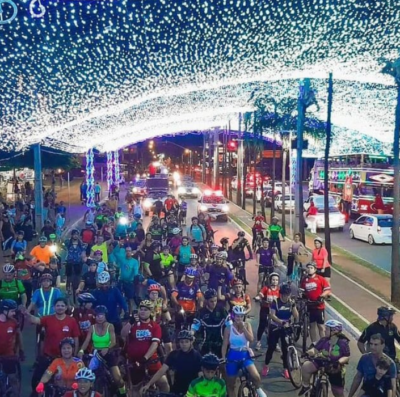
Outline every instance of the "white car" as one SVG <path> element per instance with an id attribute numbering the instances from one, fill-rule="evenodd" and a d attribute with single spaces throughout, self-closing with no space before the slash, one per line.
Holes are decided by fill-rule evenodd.
<path id="1" fill-rule="evenodd" d="M 342 214 L 336 206 L 329 207 L 329 225 L 330 229 L 337 229 L 342 232 L 346 222 L 345 215 Z M 316 222 L 316 229 L 325 229 L 325 212 L 324 208 L 320 208 L 316 207 L 318 208 L 318 212 L 315 216 Z"/>
<path id="2" fill-rule="evenodd" d="M 314 202 L 314 205 L 318 208 L 324 208 L 324 195 L 311 195 L 304 203 L 304 211 L 308 211 L 311 202 Z M 333 196 L 329 196 L 328 201 L 329 199 L 329 207 L 335 207 L 337 206 L 335 198 Z"/>
<path id="3" fill-rule="evenodd" d="M 285 195 L 284 199 L 285 203 L 285 211 L 295 210 L 295 199 L 294 195 Z M 282 203 L 283 199 L 283 195 L 282 194 L 278 194 L 275 198 L 274 202 L 275 210 L 279 212 L 282 212 L 283 205 Z"/>
<path id="4" fill-rule="evenodd" d="M 229 205 L 228 206 L 229 201 L 224 197 L 221 191 L 215 191 L 206 190 L 198 202 L 198 213 L 207 213 L 212 219 L 217 220 L 222 220 L 226 222 L 228 221 Z"/>
<path id="5" fill-rule="evenodd" d="M 178 187 L 177 192 L 179 198 L 183 197 L 187 197 L 198 198 L 200 194 L 201 193 L 199 188 L 194 184 L 190 182 L 183 182 L 183 184 L 182 185 Z"/>
<path id="6" fill-rule="evenodd" d="M 390 214 L 364 214 L 357 219 L 350 227 L 349 232 L 351 239 L 359 239 L 367 242 L 371 245 L 376 244 L 392 244 L 392 238 L 393 216 Z"/>

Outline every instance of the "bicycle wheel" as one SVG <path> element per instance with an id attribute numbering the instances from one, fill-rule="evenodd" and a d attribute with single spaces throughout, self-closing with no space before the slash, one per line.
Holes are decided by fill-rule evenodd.
<path id="1" fill-rule="evenodd" d="M 324 381 L 320 381 L 322 382 L 319 382 L 315 395 L 317 396 L 315 397 L 328 397 L 328 384 Z"/>
<path id="2" fill-rule="evenodd" d="M 307 349 L 307 342 L 309 331 L 309 318 L 307 314 L 306 313 L 303 317 L 303 324 L 301 332 L 302 338 L 302 352 L 305 353 L 306 353 Z"/>
<path id="3" fill-rule="evenodd" d="M 238 390 L 237 397 L 257 397 L 257 393 L 252 384 L 251 384 L 246 380 L 245 380 L 241 382 L 241 383 Z"/>
<path id="4" fill-rule="evenodd" d="M 297 389 L 301 387 L 302 383 L 301 366 L 296 348 L 293 346 L 288 346 L 287 363 L 289 375 L 290 380 L 293 386 Z"/>

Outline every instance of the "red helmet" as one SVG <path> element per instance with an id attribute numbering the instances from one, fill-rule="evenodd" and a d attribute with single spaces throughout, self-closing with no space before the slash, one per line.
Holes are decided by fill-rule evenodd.
<path id="1" fill-rule="evenodd" d="M 149 292 L 155 291 L 160 292 L 161 288 L 162 287 L 158 284 L 151 284 L 148 288 L 148 292 L 151 293 Z"/>

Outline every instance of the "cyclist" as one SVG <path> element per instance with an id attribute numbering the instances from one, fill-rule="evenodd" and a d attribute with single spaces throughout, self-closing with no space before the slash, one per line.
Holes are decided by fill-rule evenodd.
<path id="1" fill-rule="evenodd" d="M 175 286 L 174 269 L 175 271 L 175 259 L 173 255 L 171 255 L 171 250 L 169 246 L 165 245 L 162 250 L 162 253 L 160 254 L 161 262 L 160 262 L 163 269 L 164 274 L 167 278 L 169 284 L 171 288 L 174 288 Z"/>
<path id="2" fill-rule="evenodd" d="M 145 269 L 146 273 L 152 278 L 158 282 L 160 282 L 164 274 L 163 269 L 161 263 L 161 258 L 160 254 L 161 248 L 161 242 L 156 241 L 152 244 L 152 248 L 146 252 L 146 256 L 143 258 L 143 262 Z"/>
<path id="3" fill-rule="evenodd" d="M 15 259 L 14 266 L 16 270 L 16 275 L 17 279 L 21 281 L 25 289 L 26 294 L 27 298 L 27 305 L 30 305 L 33 290 L 32 281 L 32 270 L 33 266 L 32 262 L 25 257 L 25 251 L 21 251 L 17 253 Z"/>
<path id="4" fill-rule="evenodd" d="M 262 376 L 267 376 L 269 372 L 269 364 L 272 358 L 274 352 L 280 339 L 282 351 L 283 373 L 284 379 L 289 379 L 289 373 L 287 367 L 287 352 L 288 354 L 285 328 L 290 326 L 291 320 L 293 317 L 294 322 L 298 322 L 299 316 L 294 300 L 291 299 L 291 287 L 287 284 L 282 284 L 279 289 L 279 297 L 271 303 L 270 312 L 269 316 L 271 321 L 270 328 L 268 335 L 268 349 L 265 358 L 265 364 L 262 371 Z"/>
<path id="5" fill-rule="evenodd" d="M 88 259 L 87 262 L 88 267 L 88 271 L 82 275 L 82 277 L 79 285 L 77 290 L 76 291 L 76 295 L 78 295 L 84 291 L 89 292 L 91 292 L 95 290 L 97 286 L 97 275 L 98 275 L 97 271 L 98 263 L 94 260 Z"/>
<path id="6" fill-rule="evenodd" d="M 89 255 L 91 250 L 91 247 L 95 244 L 96 230 L 93 221 L 86 221 L 85 227 L 81 231 L 80 236 L 83 243 L 87 245 L 87 247 L 86 254 Z"/>
<path id="7" fill-rule="evenodd" d="M 44 270 L 43 274 L 48 273 L 52 275 L 52 286 L 55 287 L 59 288 L 61 283 L 61 279 L 60 272 L 58 266 L 57 258 L 56 257 L 52 257 L 49 264 L 49 268 Z"/>
<path id="8" fill-rule="evenodd" d="M 96 240 L 95 244 L 91 247 L 90 254 L 91 257 L 94 257 L 95 252 L 100 251 L 101 251 L 102 255 L 102 258 L 105 263 L 108 263 L 109 259 L 108 258 L 108 249 L 112 242 L 112 240 L 108 242 L 104 240 L 104 236 L 102 235 L 98 235 L 96 239 Z"/>
<path id="9" fill-rule="evenodd" d="M 243 231 L 239 231 L 237 235 L 238 236 L 233 242 L 231 247 L 233 256 L 235 261 L 237 261 L 241 260 L 243 264 L 243 269 L 241 270 L 243 273 L 244 282 L 247 286 L 248 284 L 246 276 L 245 264 L 246 260 L 245 249 L 247 249 L 249 253 L 249 260 L 253 260 L 253 255 L 252 250 L 250 244 L 246 238 L 245 237 L 245 232 Z"/>
<path id="10" fill-rule="evenodd" d="M 3 360 L 2 371 L 7 374 L 11 383 L 17 391 L 19 387 L 18 372 L 20 372 L 19 363 L 11 358 L 17 356 L 23 357 L 22 336 L 18 324 L 15 318 L 17 307 L 17 303 L 13 300 L 5 299 L 0 302 L 0 357 Z M 10 360 L 5 359 L 10 356 Z"/>
<path id="11" fill-rule="evenodd" d="M 262 241 L 262 246 L 257 250 L 256 255 L 256 266 L 259 266 L 258 273 L 258 281 L 257 288 L 258 294 L 263 286 L 262 285 L 266 275 L 269 276 L 274 270 L 274 266 L 276 262 L 277 264 L 277 259 L 276 252 L 274 248 L 269 246 L 269 241 L 266 237 Z M 259 300 L 258 296 L 254 299 Z"/>
<path id="12" fill-rule="evenodd" d="M 226 252 L 219 252 L 216 256 L 216 262 L 210 265 L 205 269 L 205 273 L 209 274 L 208 285 L 208 289 L 213 289 L 219 291 L 219 299 L 225 300 L 225 296 L 229 289 L 229 285 L 233 277 L 231 272 L 226 264 L 226 260 L 227 256 Z"/>
<path id="13" fill-rule="evenodd" d="M 171 352 L 167 357 L 166 361 L 147 384 L 141 389 L 141 394 L 145 395 L 149 388 L 158 382 L 170 370 L 174 370 L 174 378 L 173 383 L 171 386 L 171 393 L 182 395 L 186 394 L 190 384 L 195 379 L 196 379 L 201 371 L 201 362 L 202 358 L 199 352 L 193 348 L 193 337 L 190 332 L 186 330 L 179 331 L 178 338 L 179 349 Z"/>
<path id="14" fill-rule="evenodd" d="M 97 392 L 93 392 L 94 383 L 96 378 L 94 373 L 90 369 L 86 368 L 82 368 L 75 374 L 75 379 L 77 382 L 77 390 L 73 391 L 69 391 L 65 393 L 64 397 L 103 397 Z"/>
<path id="15" fill-rule="evenodd" d="M 269 226 L 267 230 L 267 236 L 269 239 L 272 246 L 277 248 L 280 260 L 283 264 L 283 259 L 281 247 L 281 240 L 284 240 L 285 233 L 283 227 L 278 224 L 279 219 L 275 216 L 272 218 L 272 222 Z"/>
<path id="16" fill-rule="evenodd" d="M 84 293 L 77 296 L 77 300 L 80 306 L 73 311 L 73 316 L 76 320 L 79 326 L 80 332 L 79 343 L 81 346 L 84 342 L 90 328 L 95 322 L 95 312 L 92 308 L 93 304 L 95 303 L 95 299 L 92 294 L 88 293 Z"/>
<path id="17" fill-rule="evenodd" d="M 263 227 L 263 223 L 265 222 L 265 218 L 262 216 L 262 212 L 261 211 L 257 211 L 257 215 L 253 216 L 252 219 L 254 222 L 252 229 L 253 238 L 252 245 L 253 251 L 254 249 L 255 251 L 256 247 L 257 238 L 260 233 L 263 238 L 263 232 L 264 228 Z"/>
<path id="18" fill-rule="evenodd" d="M 171 302 L 176 306 L 175 323 L 175 328 L 178 332 L 181 330 L 181 326 L 185 321 L 184 315 L 188 316 L 187 322 L 191 324 L 196 312 L 197 303 L 200 308 L 203 306 L 203 296 L 200 289 L 197 284 L 194 283 L 195 271 L 191 268 L 187 268 L 185 271 L 184 281 L 178 283 L 176 288 L 171 295 Z"/>
<path id="19" fill-rule="evenodd" d="M 185 199 L 186 198 L 182 198 L 181 202 L 179 206 L 179 218 L 180 224 L 186 225 L 187 209 L 187 203 Z"/>
<path id="20" fill-rule="evenodd" d="M 227 394 L 225 381 L 217 376 L 217 371 L 220 365 L 219 359 L 215 354 L 209 353 L 202 357 L 201 364 L 201 368 L 202 376 L 192 381 L 189 386 L 186 397 L 226 397 Z"/>
<path id="21" fill-rule="evenodd" d="M 0 299 L 11 299 L 19 303 L 25 308 L 27 301 L 27 297 L 23 283 L 14 276 L 16 271 L 14 265 L 10 264 L 6 264 L 2 267 L 4 279 L 0 281 Z"/>
<path id="22" fill-rule="evenodd" d="M 81 359 L 74 357 L 75 343 L 74 338 L 66 337 L 60 341 L 59 346 L 61 357 L 53 360 L 41 378 L 39 383 L 36 388 L 36 393 L 43 393 L 46 384 L 54 377 L 54 382 L 56 386 L 70 388 L 74 382 L 76 373 L 85 366 Z"/>
<path id="23" fill-rule="evenodd" d="M 323 248 L 323 239 L 317 236 L 314 240 L 314 245 L 315 247 L 312 253 L 312 261 L 316 263 L 317 269 L 317 274 L 325 278 L 330 282 L 331 272 L 331 268 L 328 259 L 328 252 L 324 246 Z"/>
<path id="24" fill-rule="evenodd" d="M 250 324 L 245 322 L 245 308 L 241 306 L 236 306 L 232 309 L 231 320 L 227 325 L 224 332 L 222 351 L 222 358 L 226 360 L 226 367 L 228 391 L 228 397 L 235 397 L 235 386 L 237 377 L 241 366 L 245 366 L 254 383 L 259 397 L 266 397 L 266 395 L 261 388 L 261 379 L 251 356 L 251 351 L 249 347 L 249 343 L 253 342 L 253 332 Z"/>
<path id="25" fill-rule="evenodd" d="M 393 315 L 395 314 L 395 310 L 393 308 L 382 306 L 377 309 L 377 313 L 378 317 L 376 322 L 371 323 L 363 332 L 359 338 L 357 345 L 359 349 L 362 354 L 366 353 L 366 348 L 365 344 L 369 341 L 371 335 L 377 334 L 381 334 L 385 341 L 384 353 L 388 355 L 392 360 L 396 360 L 396 355 L 395 340 L 400 343 L 400 336 L 399 331 L 397 327 L 393 322 Z"/>
<path id="26" fill-rule="evenodd" d="M 223 328 L 228 315 L 227 311 L 222 307 L 218 307 L 217 302 L 217 291 L 214 289 L 209 289 L 204 292 L 205 306 L 198 311 L 191 327 L 192 333 L 197 333 L 202 341 L 201 354 L 212 353 L 222 359 Z"/>
<path id="27" fill-rule="evenodd" d="M 95 352 L 94 356 L 90 362 L 89 369 L 96 370 L 100 364 L 106 365 L 109 368 L 113 378 L 119 390 L 119 394 L 123 396 L 126 395 L 125 385 L 118 366 L 118 359 L 117 352 L 114 348 L 116 347 L 116 337 L 114 327 L 111 323 L 107 322 L 106 318 L 108 311 L 106 307 L 101 304 L 94 309 L 95 315 L 95 323 L 91 325 L 87 333 L 86 338 L 78 353 L 81 358 L 89 345 L 92 344 Z"/>
<path id="28" fill-rule="evenodd" d="M 168 243 L 171 249 L 171 252 L 175 253 L 177 248 L 182 244 L 181 228 L 177 227 L 172 230 L 173 237 L 172 235 L 172 237 Z"/>
<path id="29" fill-rule="evenodd" d="M 135 377 L 141 380 L 144 378 L 145 368 L 146 367 L 150 375 L 154 375 L 162 366 L 157 351 L 159 345 L 161 341 L 162 333 L 161 328 L 156 322 L 151 319 L 151 315 L 154 308 L 153 303 L 148 300 L 139 303 L 138 321 L 132 319 L 122 328 L 121 335 L 126 342 L 126 349 L 129 362 L 139 364 L 134 373 Z M 158 389 L 163 392 L 169 392 L 169 387 L 168 382 L 165 376 L 158 380 L 157 385 Z"/>
<path id="30" fill-rule="evenodd" d="M 184 236 L 183 238 L 182 236 L 182 244 L 176 249 L 175 253 L 175 257 L 178 262 L 178 278 L 180 278 L 183 274 L 185 272 L 185 268 L 186 268 L 191 265 L 190 264 L 191 255 L 195 253 L 194 248 L 189 245 L 189 241 L 188 237 Z"/>
<path id="31" fill-rule="evenodd" d="M 229 304 L 230 310 L 232 310 L 234 306 L 243 306 L 245 309 L 245 313 L 246 315 L 250 313 L 251 311 L 251 300 L 249 296 L 249 295 L 244 292 L 244 288 L 243 281 L 239 279 L 234 279 L 233 282 L 233 293 L 229 293 L 227 297 L 229 299 L 227 299 Z"/>
<path id="32" fill-rule="evenodd" d="M 31 250 L 30 255 L 34 260 L 35 261 L 37 266 L 42 265 L 46 267 L 48 267 L 49 263 L 50 263 L 50 259 L 53 255 L 53 254 L 49 245 L 47 245 L 47 239 L 44 235 L 39 238 L 39 244 L 36 246 Z"/>
<path id="33" fill-rule="evenodd" d="M 345 376 L 344 365 L 348 363 L 350 359 L 350 351 L 349 340 L 342 332 L 343 327 L 341 323 L 335 320 L 328 320 L 325 324 L 327 331 L 327 335 L 319 340 L 312 349 L 308 350 L 307 353 L 309 360 L 304 362 L 301 369 L 302 375 L 302 387 L 299 393 L 299 397 L 306 394 L 311 390 L 310 383 L 311 376 L 317 372 L 319 367 L 318 360 L 318 356 L 329 359 L 331 364 L 327 367 L 327 372 L 334 397 L 344 397 Z"/>
<path id="34" fill-rule="evenodd" d="M 160 222 L 159 218 L 155 217 L 157 218 L 153 218 L 153 221 L 151 225 L 149 226 L 148 231 L 151 235 L 153 240 L 161 243 L 164 237 L 165 232 L 164 229 L 160 223 Z"/>
<path id="35" fill-rule="evenodd" d="M 211 263 L 215 262 L 217 253 L 219 252 L 219 246 L 215 244 L 211 244 L 209 251 L 210 249 L 208 260 L 209 263 Z"/>
<path id="36" fill-rule="evenodd" d="M 313 306 L 308 308 L 310 320 L 310 332 L 311 342 L 314 343 L 319 339 L 325 336 L 325 329 L 324 325 L 325 317 L 325 308 L 324 299 L 331 294 L 331 288 L 329 282 L 323 277 L 316 274 L 316 263 L 310 263 L 306 265 L 308 275 L 303 280 L 301 284 L 300 289 L 306 299 L 311 302 L 315 302 Z M 317 334 L 319 330 L 319 338 Z"/>
<path id="37" fill-rule="evenodd" d="M 164 227 L 167 240 L 167 243 L 174 235 L 173 230 L 177 228 L 179 226 L 175 215 L 171 214 L 167 217 L 167 222 L 162 226 Z"/>
<path id="38" fill-rule="evenodd" d="M 24 231 L 20 230 L 16 232 L 16 238 L 13 240 L 11 244 L 11 248 L 12 258 L 15 258 L 16 255 L 21 252 L 25 252 L 27 249 L 27 242 L 24 238 Z"/>
<path id="39" fill-rule="evenodd" d="M 199 250 L 201 250 L 204 245 L 204 243 L 206 240 L 206 230 L 204 226 L 199 224 L 198 219 L 197 217 L 192 217 L 192 223 L 187 229 L 187 235 L 190 241 L 192 241 L 192 245 L 195 249 L 195 250 L 197 254 Z"/>
<path id="40" fill-rule="evenodd" d="M 161 216 L 161 212 L 163 212 L 164 202 L 163 204 L 162 197 L 159 197 L 154 203 L 154 214 L 156 214 L 159 219 Z"/>
<path id="41" fill-rule="evenodd" d="M 280 278 L 279 274 L 274 272 L 269 275 L 268 281 L 268 285 L 264 286 L 261 290 L 258 296 L 261 301 L 260 303 L 259 322 L 257 333 L 257 339 L 256 350 L 259 350 L 261 347 L 261 342 L 262 336 L 267 328 L 270 309 L 270 307 L 273 301 L 279 298 L 279 284 Z M 277 346 L 278 350 L 280 348 Z"/>
<path id="42" fill-rule="evenodd" d="M 110 276 L 108 272 L 103 272 L 98 275 L 98 284 L 99 286 L 92 294 L 96 300 L 95 306 L 101 305 L 106 307 L 108 311 L 107 316 L 107 320 L 114 326 L 115 332 L 118 336 L 120 334 L 122 326 L 119 310 L 121 308 L 124 312 L 126 318 L 128 314 L 128 308 L 126 302 L 119 289 L 115 287 L 110 287 Z"/>

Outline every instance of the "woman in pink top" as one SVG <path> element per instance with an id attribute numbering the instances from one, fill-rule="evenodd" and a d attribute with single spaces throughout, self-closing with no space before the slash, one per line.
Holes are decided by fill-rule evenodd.
<path id="1" fill-rule="evenodd" d="M 323 240 L 317 236 L 314 240 L 314 245 L 315 247 L 312 253 L 312 260 L 316 263 L 317 269 L 317 273 L 325 278 L 330 282 L 331 272 L 330 264 L 328 260 L 328 253 L 325 247 L 323 247 Z"/>

